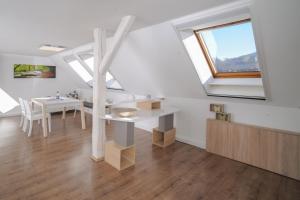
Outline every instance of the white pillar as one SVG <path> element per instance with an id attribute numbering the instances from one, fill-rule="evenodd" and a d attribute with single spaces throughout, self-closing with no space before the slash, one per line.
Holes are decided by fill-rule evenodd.
<path id="1" fill-rule="evenodd" d="M 102 29 L 94 29 L 94 38 L 95 42 L 94 47 L 94 72 L 93 95 L 93 117 L 92 140 L 92 159 L 96 161 L 102 160 L 104 157 L 104 148 L 106 140 L 105 129 L 105 120 L 101 120 L 98 116 L 105 116 L 106 88 L 106 83 L 105 79 L 106 73 L 123 40 L 129 31 L 134 21 L 135 17 L 133 16 L 127 16 L 122 18 L 122 20 L 113 38 L 113 42 L 111 47 L 106 52 L 106 31 Z"/>
<path id="2" fill-rule="evenodd" d="M 106 50 L 106 31 L 98 28 L 94 30 L 94 41 L 95 39 L 94 48 L 94 71 L 93 94 L 93 115 L 92 138 L 92 159 L 96 161 L 102 160 L 104 157 L 104 147 L 106 139 L 105 130 L 105 120 L 100 119 L 100 116 L 104 116 L 105 114 L 106 91 L 106 87 L 105 74 L 103 76 L 100 72 L 100 66 L 101 62 Z"/>

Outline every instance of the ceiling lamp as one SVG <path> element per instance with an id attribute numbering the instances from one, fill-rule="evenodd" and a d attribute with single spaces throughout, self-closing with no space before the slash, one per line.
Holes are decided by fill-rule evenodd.
<path id="1" fill-rule="evenodd" d="M 43 45 L 38 49 L 45 51 L 58 52 L 60 52 L 66 49 L 66 47 L 60 46 L 55 46 L 47 44 Z"/>

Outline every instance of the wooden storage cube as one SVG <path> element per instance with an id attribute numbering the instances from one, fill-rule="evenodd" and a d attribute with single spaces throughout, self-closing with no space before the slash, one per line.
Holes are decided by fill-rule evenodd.
<path id="1" fill-rule="evenodd" d="M 174 128 L 170 130 L 164 132 L 160 131 L 156 128 L 153 129 L 152 142 L 153 144 L 158 146 L 161 147 L 166 147 L 174 143 L 176 136 L 176 129 Z"/>
<path id="2" fill-rule="evenodd" d="M 161 102 L 160 101 L 152 100 L 146 100 L 148 101 L 143 101 L 137 102 L 137 107 L 141 109 L 148 110 L 156 109 L 160 109 L 161 105 Z"/>
<path id="3" fill-rule="evenodd" d="M 113 141 L 110 141 L 105 144 L 105 161 L 111 165 L 115 168 L 119 170 L 123 170 L 134 165 L 135 163 L 135 147 L 134 145 L 129 147 L 123 147 L 117 144 Z"/>

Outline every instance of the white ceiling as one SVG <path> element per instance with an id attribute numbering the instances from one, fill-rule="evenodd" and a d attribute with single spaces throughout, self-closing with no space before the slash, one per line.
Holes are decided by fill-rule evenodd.
<path id="1" fill-rule="evenodd" d="M 46 56 L 50 54 L 39 51 L 38 47 L 43 44 L 62 45 L 70 49 L 90 42 L 92 41 L 92 30 L 96 27 L 104 27 L 113 33 L 122 17 L 129 14 L 138 17 L 133 29 L 136 29 L 159 23 L 188 14 L 233 1 L 233 0 L 160 0 L 77 0 L 53 0 L 49 1 L 35 0 L 0 0 L 0 53 L 9 53 L 29 55 L 37 55 Z"/>

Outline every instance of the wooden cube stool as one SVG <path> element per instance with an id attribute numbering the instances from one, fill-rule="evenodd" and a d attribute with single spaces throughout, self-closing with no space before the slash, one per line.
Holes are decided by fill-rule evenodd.
<path id="1" fill-rule="evenodd" d="M 175 142 L 176 134 L 176 129 L 174 128 L 167 131 L 161 131 L 157 129 L 159 128 L 154 128 L 153 130 L 152 139 L 152 143 L 157 146 L 162 147 L 166 147 L 174 143 Z"/>
<path id="2" fill-rule="evenodd" d="M 134 145 L 127 147 L 123 147 L 119 145 L 113 141 L 107 141 L 105 145 L 105 161 L 111 165 L 118 170 L 123 170 L 132 166 L 135 164 L 135 147 Z"/>

